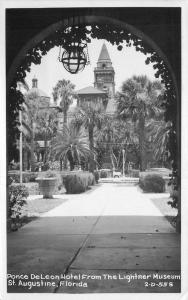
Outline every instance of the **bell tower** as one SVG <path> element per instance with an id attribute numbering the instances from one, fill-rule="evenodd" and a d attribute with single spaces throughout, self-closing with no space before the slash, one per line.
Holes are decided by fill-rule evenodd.
<path id="1" fill-rule="evenodd" d="M 114 98 L 115 92 L 115 87 L 114 76 L 115 74 L 109 54 L 105 42 L 103 45 L 98 59 L 97 66 L 94 70 L 94 87 L 104 91 L 108 93 L 109 98 Z"/>

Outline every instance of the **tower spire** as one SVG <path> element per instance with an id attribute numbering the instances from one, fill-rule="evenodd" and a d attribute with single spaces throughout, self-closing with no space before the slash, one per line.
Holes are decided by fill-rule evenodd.
<path id="1" fill-rule="evenodd" d="M 107 48 L 105 43 L 103 43 L 103 45 L 101 49 L 100 56 L 99 54 L 98 62 L 102 62 L 103 61 L 107 62 L 111 62 L 111 61 Z"/>

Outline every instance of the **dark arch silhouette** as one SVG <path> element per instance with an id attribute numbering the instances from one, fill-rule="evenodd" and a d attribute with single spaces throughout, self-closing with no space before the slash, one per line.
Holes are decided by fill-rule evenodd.
<path id="1" fill-rule="evenodd" d="M 167 66 L 172 77 L 174 86 L 176 90 L 176 97 L 178 97 L 178 93 L 177 82 L 175 74 L 171 65 L 167 57 L 156 43 L 148 36 L 143 32 L 139 30 L 134 26 L 110 17 L 98 16 L 93 15 L 87 16 L 76 16 L 73 18 L 67 18 L 60 21 L 56 23 L 52 24 L 40 32 L 32 38 L 24 45 L 15 58 L 9 69 L 8 74 L 7 82 L 9 87 L 14 77 L 17 69 L 22 63 L 23 57 L 25 57 L 30 49 L 34 48 L 42 41 L 47 38 L 58 30 L 66 28 L 67 26 L 80 25 L 85 24 L 83 25 L 100 24 L 108 24 L 129 31 L 135 35 L 139 39 L 146 43 L 163 59 Z M 52 43 L 51 48 L 55 47 Z"/>

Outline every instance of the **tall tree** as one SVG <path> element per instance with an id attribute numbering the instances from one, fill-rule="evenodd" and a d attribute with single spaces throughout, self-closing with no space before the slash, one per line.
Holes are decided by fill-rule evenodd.
<path id="1" fill-rule="evenodd" d="M 94 148 L 94 131 L 96 128 L 101 129 L 103 120 L 104 118 L 103 108 L 100 104 L 96 105 L 88 104 L 83 104 L 78 110 L 75 115 L 75 119 L 73 120 L 74 126 L 79 127 L 84 126 L 86 130 L 87 128 L 88 133 L 89 143 L 89 147 L 92 154 L 90 157 L 89 168 L 90 171 L 93 171 L 95 167 Z"/>
<path id="2" fill-rule="evenodd" d="M 121 120 L 116 119 L 112 116 L 106 115 L 104 118 L 102 129 L 99 131 L 97 139 L 98 145 L 104 146 L 107 157 L 110 157 L 112 165 L 114 169 L 120 168 L 120 164 L 122 149 L 126 150 L 127 148 L 127 144 L 130 143 L 131 133 L 130 123 L 126 123 Z"/>
<path id="3" fill-rule="evenodd" d="M 58 100 L 60 100 L 59 106 L 63 113 L 64 117 L 64 124 L 67 124 L 67 115 L 69 107 L 72 103 L 73 101 L 73 97 L 75 85 L 73 84 L 68 80 L 62 79 L 64 80 L 59 80 L 56 85 L 53 89 L 53 93 L 52 91 L 54 101 L 57 103 Z"/>
<path id="4" fill-rule="evenodd" d="M 169 153 L 167 149 L 167 145 L 169 141 L 169 133 L 172 125 L 171 122 L 166 122 L 163 120 L 153 120 L 147 125 L 148 133 L 152 139 L 153 145 L 153 152 L 156 159 L 157 160 L 161 160 L 164 165 L 165 163 L 169 164 Z"/>
<path id="5" fill-rule="evenodd" d="M 37 127 L 36 131 L 36 136 L 44 141 L 44 148 L 43 163 L 46 163 L 47 161 L 47 157 L 49 146 L 48 148 L 48 143 L 54 135 L 56 133 L 57 129 L 56 118 L 57 120 L 57 113 L 54 109 L 52 112 L 52 110 L 48 108 L 46 109 L 41 109 L 38 114 Z"/>
<path id="6" fill-rule="evenodd" d="M 161 96 L 163 92 L 162 85 L 157 81 L 152 82 L 145 76 L 135 76 L 125 81 L 122 85 L 121 91 L 117 95 L 117 103 L 118 111 L 120 115 L 123 119 L 130 119 L 134 122 L 138 132 L 139 140 L 140 169 L 141 171 L 145 170 L 146 166 L 145 153 L 146 131 L 146 124 L 148 119 L 153 118 L 160 115 L 162 111 L 161 104 Z"/>

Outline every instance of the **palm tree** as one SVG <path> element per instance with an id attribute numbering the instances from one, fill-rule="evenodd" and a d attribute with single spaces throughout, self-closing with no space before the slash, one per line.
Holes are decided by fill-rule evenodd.
<path id="1" fill-rule="evenodd" d="M 107 116 L 103 125 L 102 129 L 99 134 L 99 142 L 105 143 L 107 147 L 106 146 L 108 152 L 110 152 L 111 162 L 114 169 L 118 169 L 122 168 L 122 163 L 123 149 L 125 152 L 125 165 L 126 165 L 128 153 L 128 152 L 131 146 L 132 150 L 135 143 L 136 143 L 136 139 L 134 129 L 132 122 L 128 121 L 129 122 L 124 122 L 123 120 L 116 118 Z"/>
<path id="2" fill-rule="evenodd" d="M 115 168 L 114 163 L 113 144 L 118 136 L 118 134 L 114 122 L 115 124 L 113 117 L 109 116 L 105 116 L 102 128 L 98 133 L 97 142 L 100 144 L 104 145 L 105 151 L 107 157 L 110 156 L 110 158 L 113 168 Z"/>
<path id="3" fill-rule="evenodd" d="M 119 153 L 120 150 L 125 142 L 125 140 L 121 140 L 120 142 L 120 137 L 123 137 L 120 133 L 120 127 L 122 126 L 119 126 L 120 121 L 116 119 L 112 116 L 106 115 L 103 121 L 103 125 L 97 136 L 97 143 L 99 147 L 103 147 L 105 151 L 105 156 L 110 158 L 113 168 L 116 169 L 118 168 L 118 160 L 114 152 L 114 150 Z"/>
<path id="4" fill-rule="evenodd" d="M 166 122 L 163 120 L 153 120 L 147 125 L 148 133 L 152 138 L 153 144 L 154 144 L 153 149 L 154 156 L 156 159 L 157 160 L 162 160 L 164 164 L 168 159 L 168 155 L 167 146 L 169 139 L 169 133 L 171 129 L 171 122 Z"/>
<path id="5" fill-rule="evenodd" d="M 69 126 L 65 125 L 63 127 L 62 131 L 57 131 L 56 137 L 52 140 L 52 155 L 61 162 L 66 160 L 67 158 L 70 164 L 70 170 L 73 170 L 76 163 L 80 164 L 81 159 L 88 159 L 91 154 L 88 143 L 88 139 L 84 132 L 81 128 L 77 128 L 71 124 Z M 61 171 L 62 169 L 62 163 L 61 165 Z"/>
<path id="6" fill-rule="evenodd" d="M 146 123 L 149 118 L 154 118 L 161 115 L 162 111 L 161 104 L 161 95 L 163 92 L 162 84 L 161 86 L 157 81 L 152 82 L 145 76 L 133 76 L 132 78 L 125 81 L 122 86 L 122 91 L 117 94 L 117 103 L 118 111 L 121 117 L 126 120 L 131 119 L 135 124 L 138 132 L 139 140 L 140 167 L 140 170 L 142 171 L 146 168 L 145 159 L 145 152 L 146 130 Z"/>
<path id="7" fill-rule="evenodd" d="M 73 97 L 75 85 L 73 84 L 68 80 L 62 79 L 64 80 L 59 80 L 53 90 L 52 95 L 53 93 L 53 98 L 56 104 L 57 104 L 58 99 L 60 99 L 60 105 L 59 103 L 60 108 L 64 115 L 64 124 L 67 124 L 67 116 L 68 110 L 73 101 Z"/>
<path id="8" fill-rule="evenodd" d="M 97 127 L 97 129 L 101 129 L 103 120 L 104 118 L 103 108 L 100 104 L 96 105 L 89 104 L 85 104 L 80 107 L 79 108 L 75 115 L 75 117 L 73 121 L 74 126 L 78 128 L 82 126 L 84 126 L 88 131 L 89 144 L 89 148 L 92 154 L 90 157 L 89 170 L 93 171 L 95 167 L 94 150 L 94 131 Z"/>
<path id="9" fill-rule="evenodd" d="M 48 146 L 47 144 L 51 139 L 56 132 L 57 128 L 56 119 L 56 112 L 48 109 L 44 109 L 40 110 L 38 115 L 37 130 L 36 128 L 37 132 L 36 135 L 44 140 L 44 150 L 43 163 L 46 163 L 47 159 Z"/>
<path id="10" fill-rule="evenodd" d="M 115 141 L 118 137 L 119 136 L 116 124 L 117 121 L 111 116 L 105 115 L 107 116 L 104 116 L 102 129 L 99 131 L 98 136 L 98 140 L 105 143 L 111 143 Z"/>

